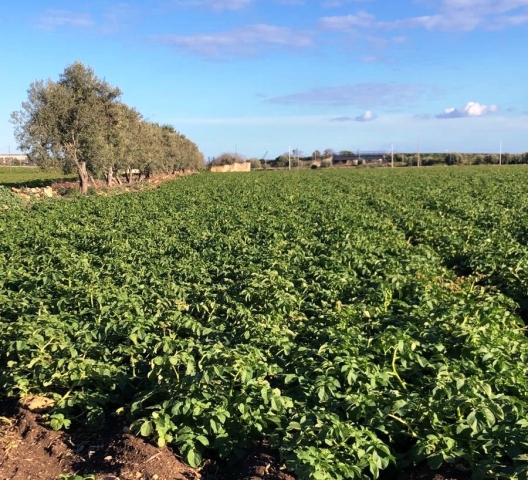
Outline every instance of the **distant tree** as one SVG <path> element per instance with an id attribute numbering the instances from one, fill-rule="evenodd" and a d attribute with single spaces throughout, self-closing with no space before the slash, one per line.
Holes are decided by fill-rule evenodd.
<path id="1" fill-rule="evenodd" d="M 502 164 L 505 164 L 516 163 L 512 161 L 512 154 L 508 153 L 504 153 L 502 154 L 502 158 L 501 160 Z"/>
<path id="2" fill-rule="evenodd" d="M 158 124 L 157 124 L 144 121 L 140 122 L 139 137 L 139 156 L 138 161 L 139 177 L 140 179 L 144 177 L 148 178 L 155 173 L 159 173 L 163 171 L 163 146 L 162 130 Z"/>
<path id="3" fill-rule="evenodd" d="M 261 169 L 262 167 L 262 163 L 260 159 L 254 157 L 247 160 L 248 161 L 249 161 L 251 165 L 251 169 L 254 170 Z"/>
<path id="4" fill-rule="evenodd" d="M 299 157 L 294 156 L 293 153 L 296 151 L 294 150 L 291 152 L 286 152 L 278 157 L 276 159 L 276 165 L 279 167 L 295 167 L 299 166 L 301 162 Z M 302 155 L 301 151 L 297 150 L 297 153 Z"/>
<path id="5" fill-rule="evenodd" d="M 277 167 L 288 167 L 289 165 L 289 159 L 288 152 L 286 152 L 286 153 L 279 156 L 275 159 Z"/>
<path id="6" fill-rule="evenodd" d="M 94 174 L 98 177 L 105 177 L 108 185 L 112 185 L 115 173 L 121 168 L 126 168 L 130 160 L 134 158 L 135 153 L 139 148 L 137 132 L 139 128 L 139 124 L 141 116 L 137 111 L 120 102 L 109 105 L 106 112 L 106 118 L 105 141 L 100 144 L 100 152 L 97 163 L 93 165 Z"/>
<path id="7" fill-rule="evenodd" d="M 210 164 L 212 166 L 217 166 L 232 165 L 236 163 L 241 163 L 246 162 L 244 158 L 241 154 L 237 153 L 231 153 L 225 152 L 214 158 Z"/>
<path id="8" fill-rule="evenodd" d="M 179 169 L 185 170 L 186 169 L 196 171 L 204 169 L 205 167 L 204 155 L 199 150 L 196 144 L 187 138 L 182 134 L 178 132 L 179 158 L 180 158 Z"/>
<path id="9" fill-rule="evenodd" d="M 183 156 L 182 154 L 179 135 L 175 128 L 171 125 L 166 124 L 160 127 L 161 155 L 159 168 L 164 173 L 174 173 L 184 168 Z"/>
<path id="10" fill-rule="evenodd" d="M 323 151 L 323 156 L 326 158 L 330 157 L 335 155 L 334 149 L 328 148 Z"/>
<path id="11" fill-rule="evenodd" d="M 462 155 L 458 153 L 454 152 L 450 152 L 445 154 L 445 164 L 448 165 L 458 165 L 462 163 L 463 159 Z"/>
<path id="12" fill-rule="evenodd" d="M 404 160 L 406 165 L 409 166 L 417 166 L 418 164 L 418 155 L 416 154 L 405 154 Z"/>
<path id="13" fill-rule="evenodd" d="M 508 155 L 507 159 L 508 159 L 507 163 L 515 164 L 519 164 L 522 163 L 523 154 L 505 154 Z"/>
<path id="14" fill-rule="evenodd" d="M 491 164 L 498 163 L 498 155 L 487 154 L 483 156 L 483 163 L 487 164 Z"/>
<path id="15" fill-rule="evenodd" d="M 298 159 L 304 156 L 303 152 L 300 149 L 296 148 L 294 149 L 293 149 L 291 153 L 291 157 Z"/>

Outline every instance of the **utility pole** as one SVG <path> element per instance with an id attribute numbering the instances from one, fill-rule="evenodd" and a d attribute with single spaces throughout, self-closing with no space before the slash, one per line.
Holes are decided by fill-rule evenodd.
<path id="1" fill-rule="evenodd" d="M 394 168 L 394 155 L 393 142 L 391 145 L 391 168 Z"/>
<path id="2" fill-rule="evenodd" d="M 291 170 L 291 148 L 289 145 L 288 154 L 289 166 L 289 170 Z"/>
<path id="3" fill-rule="evenodd" d="M 500 141 L 499 152 L 499 165 L 503 164 L 502 163 L 502 141 Z"/>
<path id="4" fill-rule="evenodd" d="M 417 143 L 417 166 L 420 167 L 420 141 L 418 138 Z"/>

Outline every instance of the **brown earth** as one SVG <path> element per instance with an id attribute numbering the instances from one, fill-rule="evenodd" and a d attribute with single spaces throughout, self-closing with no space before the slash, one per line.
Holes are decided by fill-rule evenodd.
<path id="1" fill-rule="evenodd" d="M 168 448 L 158 448 L 125 431 L 122 425 L 107 425 L 95 434 L 81 431 L 70 433 L 58 432 L 48 429 L 39 422 L 39 415 L 24 408 L 12 401 L 0 399 L 0 480 L 99 480 L 295 480 L 295 476 L 285 472 L 277 454 L 264 445 L 255 445 L 245 458 L 231 466 L 208 460 L 200 469 L 194 469 L 183 463 L 175 452 Z M 395 476 L 382 475 L 382 480 L 470 480 L 470 472 L 454 468 L 444 468 L 434 472 L 423 465 L 410 474 Z"/>
<path id="2" fill-rule="evenodd" d="M 277 456 L 263 447 L 257 447 L 244 459 L 234 467 L 229 467 L 207 460 L 202 468 L 194 469 L 183 463 L 175 452 L 168 448 L 158 448 L 133 435 L 125 432 L 121 425 L 107 426 L 96 434 L 88 434 L 84 432 L 67 433 L 50 430 L 39 423 L 39 415 L 19 406 L 12 401 L 0 400 L 0 480 L 59 480 L 62 474 L 67 480 L 73 480 L 74 475 L 84 476 L 98 480 L 256 480 L 264 479 L 277 480 L 294 480 L 295 477 L 283 472 Z"/>

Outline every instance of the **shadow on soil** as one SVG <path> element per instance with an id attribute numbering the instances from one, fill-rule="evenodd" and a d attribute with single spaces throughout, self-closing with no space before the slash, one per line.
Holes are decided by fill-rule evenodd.
<path id="1" fill-rule="evenodd" d="M 57 480 L 62 475 L 94 475 L 95 480 L 265 480 L 295 480 L 296 477 L 282 470 L 278 454 L 263 443 L 255 444 L 243 459 L 231 465 L 209 460 L 199 469 L 194 469 L 183 463 L 177 453 L 168 448 L 159 448 L 129 433 L 122 423 L 110 420 L 100 427 L 97 432 L 89 432 L 78 429 L 70 433 L 52 431 L 41 424 L 39 415 L 20 407 L 15 401 L 0 398 L 0 479 L 5 480 Z M 468 480 L 472 477 L 469 471 L 455 467 L 444 467 L 433 471 L 424 464 L 406 473 L 382 472 L 379 480 Z"/>
<path id="2" fill-rule="evenodd" d="M 0 182 L 0 185 L 10 189 L 11 188 L 43 188 L 57 183 L 72 182 L 72 177 L 64 177 L 66 178 L 43 179 L 39 179 L 26 181 L 12 182 Z"/>

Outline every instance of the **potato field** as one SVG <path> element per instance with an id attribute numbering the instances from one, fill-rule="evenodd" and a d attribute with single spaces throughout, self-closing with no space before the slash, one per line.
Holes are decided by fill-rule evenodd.
<path id="1" fill-rule="evenodd" d="M 0 211 L 0 383 L 8 395 L 23 398 L 33 394 L 50 400 L 43 417 L 56 430 L 83 425 L 99 428 L 113 418 L 121 418 L 133 431 L 161 446 L 171 444 L 192 467 L 209 458 L 236 459 L 255 440 L 265 439 L 298 479 L 372 479 L 425 463 L 434 469 L 446 464 L 471 471 L 473 478 L 528 478 L 528 342 L 524 325 L 528 317 L 528 167 L 505 166 L 396 169 L 339 169 L 192 175 L 139 193 L 65 200 L 53 199 Z"/>

